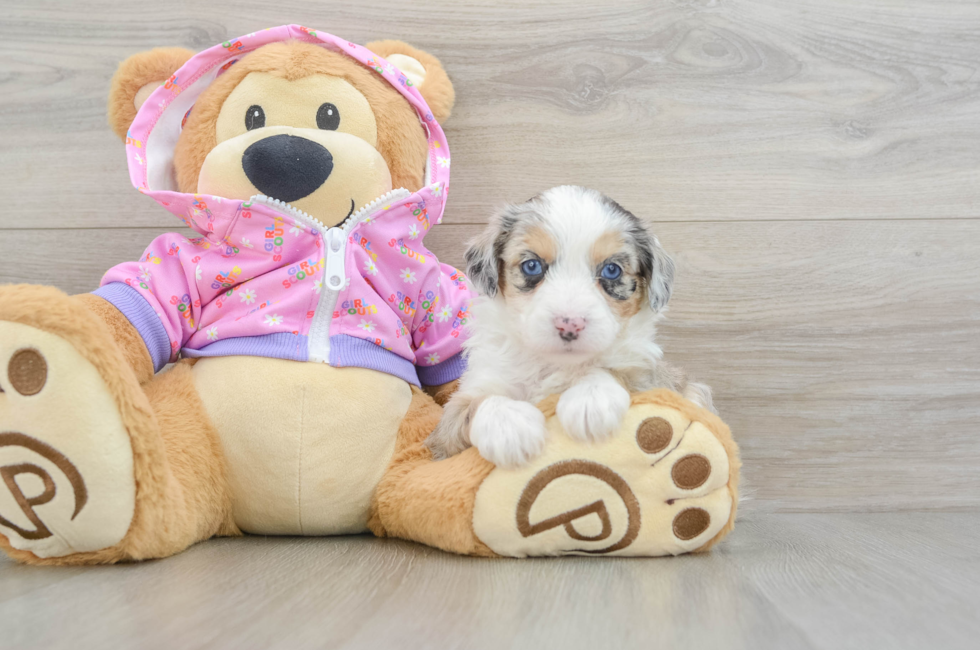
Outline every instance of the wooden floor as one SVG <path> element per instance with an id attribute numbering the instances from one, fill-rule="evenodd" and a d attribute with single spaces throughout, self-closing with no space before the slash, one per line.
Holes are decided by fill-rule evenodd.
<path id="1" fill-rule="evenodd" d="M 445 262 L 460 264 L 464 242 L 478 231 L 495 205 L 565 182 L 597 187 L 651 221 L 679 268 L 663 341 L 668 356 L 710 385 L 743 450 L 749 504 L 731 539 L 708 557 L 647 560 L 480 561 L 453 557 L 410 544 L 367 539 L 256 539 L 208 542 L 174 559 L 137 566 L 65 570 L 26 568 L 0 558 L 0 647 L 686 647 L 807 648 L 976 647 L 980 598 L 980 222 L 980 3 L 970 0 L 674 0 L 604 3 L 583 1 L 337 2 L 301 0 L 125 3 L 118 0 L 0 1 L 0 282 L 51 283 L 71 293 L 92 290 L 109 265 L 137 257 L 152 238 L 181 224 L 129 185 L 123 150 L 104 122 L 107 83 L 118 61 L 141 49 L 172 44 L 199 49 L 266 26 L 296 21 L 361 42 L 383 37 L 404 39 L 441 57 L 454 81 L 459 102 L 446 128 L 453 154 L 453 189 L 445 222 L 426 240 Z"/>
<path id="2" fill-rule="evenodd" d="M 405 542 L 370 538 L 256 538 L 211 541 L 167 560 L 128 566 L 66 569 L 0 565 L 0 648 L 99 648 L 283 648 L 502 649 L 744 648 L 753 650 L 807 648 L 835 650 L 904 649 L 974 650 L 980 630 L 980 562 L 977 558 L 980 514 L 936 513 L 815 514 L 748 514 L 730 540 L 709 555 L 651 559 L 571 558 L 559 560 L 490 560 L 458 557 Z"/>

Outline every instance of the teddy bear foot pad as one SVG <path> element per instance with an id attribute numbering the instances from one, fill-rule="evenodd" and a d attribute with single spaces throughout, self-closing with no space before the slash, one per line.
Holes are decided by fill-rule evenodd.
<path id="1" fill-rule="evenodd" d="M 642 403 L 649 394 L 637 395 L 620 429 L 610 440 L 594 445 L 573 440 L 563 430 L 555 415 L 548 418 L 549 440 L 544 454 L 526 467 L 513 470 L 495 469 L 481 484 L 473 509 L 474 534 L 497 554 L 515 557 L 573 554 L 596 555 L 675 555 L 705 549 L 730 531 L 734 518 L 738 464 L 737 453 L 726 428 L 720 421 L 674 395 Z"/>
<path id="2" fill-rule="evenodd" d="M 129 529 L 134 511 L 136 489 L 130 438 L 113 397 L 97 369 L 68 342 L 51 333 L 19 323 L 0 321 L 0 477 L 0 533 L 14 549 L 25 550 L 42 559 L 111 547 L 121 541 Z"/>

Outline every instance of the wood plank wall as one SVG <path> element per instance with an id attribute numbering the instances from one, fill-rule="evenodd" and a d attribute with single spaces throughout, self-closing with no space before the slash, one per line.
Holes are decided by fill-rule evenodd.
<path id="1" fill-rule="evenodd" d="M 718 406 L 742 445 L 750 494 L 760 507 L 785 511 L 980 509 L 980 89 L 980 4 L 970 1 L 731 0 L 496 2 L 311 2 L 307 0 L 125 3 L 3 0 L 0 36 L 0 282 L 50 283 L 72 293 L 91 290 L 109 265 L 137 257 L 152 238 L 181 224 L 129 185 L 123 150 L 105 122 L 105 95 L 117 62 L 143 48 L 176 45 L 199 49 L 266 26 L 295 21 L 363 42 L 382 37 L 403 39 L 441 57 L 457 88 L 458 103 L 446 128 L 453 154 L 453 190 L 445 224 L 430 234 L 429 245 L 445 261 L 459 265 L 464 245 L 501 201 L 520 201 L 554 184 L 573 183 L 596 187 L 654 223 L 661 240 L 678 262 L 678 277 L 663 340 L 669 357 L 715 388 Z"/>

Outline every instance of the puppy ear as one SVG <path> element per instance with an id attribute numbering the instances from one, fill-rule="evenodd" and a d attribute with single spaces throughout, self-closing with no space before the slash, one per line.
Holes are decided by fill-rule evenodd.
<path id="1" fill-rule="evenodd" d="M 398 68 L 406 76 L 422 95 L 437 121 L 442 123 L 449 117 L 454 104 L 455 96 L 453 85 L 439 60 L 434 56 L 401 41 L 393 40 L 369 42 L 366 47 Z"/>
<path id="2" fill-rule="evenodd" d="M 492 297 L 496 295 L 500 287 L 500 277 L 503 253 L 511 233 L 521 214 L 522 206 L 508 205 L 493 215 L 484 231 L 470 243 L 464 255 L 468 276 L 485 295 Z"/>
<path id="3" fill-rule="evenodd" d="M 498 230 L 492 222 L 476 239 L 471 242 L 464 255 L 466 267 L 466 274 L 482 293 L 491 297 L 495 296 L 499 286 L 499 266 L 496 252 L 496 240 L 499 235 Z"/>
<path id="4" fill-rule="evenodd" d="M 128 130 L 139 108 L 146 100 L 155 88 L 165 82 L 195 53 L 183 48 L 157 48 L 130 56 L 120 64 L 112 79 L 108 100 L 108 121 L 112 129 L 121 139 L 125 139 Z"/>
<path id="5" fill-rule="evenodd" d="M 650 232 L 648 228 L 637 220 L 637 228 L 630 233 L 633 237 L 639 252 L 639 264 L 641 276 L 647 281 L 648 300 L 651 308 L 656 312 L 662 310 L 670 299 L 675 272 L 675 263 L 661 246 L 657 237 Z"/>

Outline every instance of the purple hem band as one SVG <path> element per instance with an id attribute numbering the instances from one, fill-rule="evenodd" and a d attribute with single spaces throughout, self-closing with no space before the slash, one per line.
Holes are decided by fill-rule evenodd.
<path id="1" fill-rule="evenodd" d="M 103 286 L 92 293 L 112 303 L 131 323 L 137 330 L 146 345 L 154 366 L 155 372 L 160 370 L 169 362 L 171 355 L 171 346 L 169 337 L 161 321 L 148 301 L 136 290 L 124 283 L 114 282 Z"/>
<path id="2" fill-rule="evenodd" d="M 290 332 L 281 332 L 266 335 L 246 337 L 238 337 L 221 340 L 199 349 L 184 348 L 181 352 L 182 357 L 193 358 L 231 356 L 253 356 L 300 361 L 308 361 L 308 355 L 307 337 L 303 335 L 297 335 Z"/>
<path id="3" fill-rule="evenodd" d="M 427 386 L 438 386 L 456 380 L 464 373 L 467 368 L 467 361 L 461 352 L 433 366 L 417 366 L 417 371 L 419 379 L 422 385 Z"/>
<path id="4" fill-rule="evenodd" d="M 348 335 L 341 334 L 330 337 L 330 365 L 336 367 L 361 367 L 386 373 L 400 378 L 413 385 L 420 386 L 416 368 L 410 361 L 369 341 Z"/>

